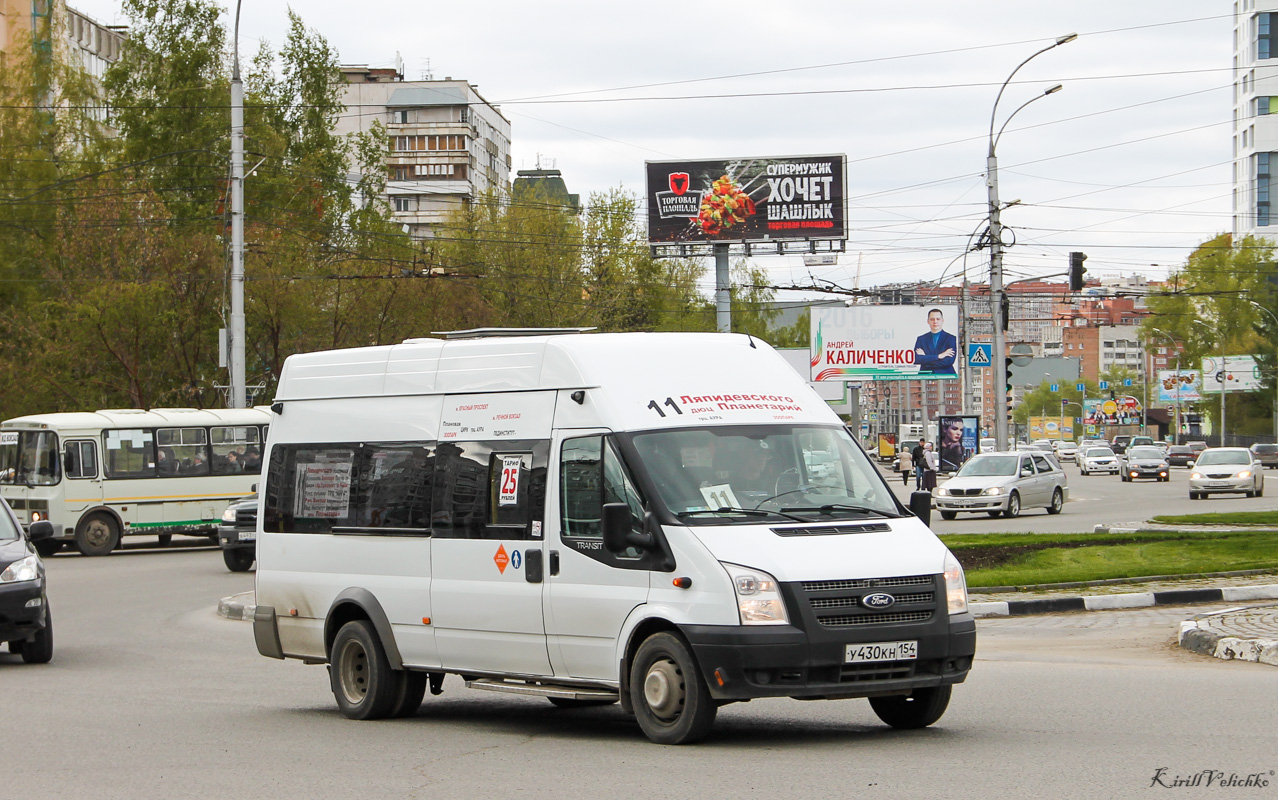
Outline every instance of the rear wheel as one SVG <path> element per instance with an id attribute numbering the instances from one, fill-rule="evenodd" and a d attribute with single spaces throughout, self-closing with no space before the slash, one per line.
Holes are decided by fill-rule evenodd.
<path id="1" fill-rule="evenodd" d="M 942 510 L 940 513 L 941 517 L 946 520 L 954 520 L 957 516 L 957 512 L 953 511 Z"/>
<path id="2" fill-rule="evenodd" d="M 170 545 L 172 540 L 172 534 L 160 534 L 157 536 L 158 544 L 159 546 L 166 547 Z"/>
<path id="3" fill-rule="evenodd" d="M 661 744 L 681 744 L 695 742 L 705 737 L 712 728 L 717 712 L 717 706 L 700 676 L 695 660 L 682 639 L 672 633 L 662 632 L 651 636 L 640 645 L 631 666 L 630 693 L 636 719 L 645 735 L 653 742 Z"/>
<path id="4" fill-rule="evenodd" d="M 249 548 L 227 548 L 222 550 L 223 554 L 224 562 L 229 570 L 235 572 L 241 572 L 248 571 L 252 565 L 255 559 L 255 549 Z"/>
<path id="5" fill-rule="evenodd" d="M 1060 514 L 1063 508 L 1063 493 L 1059 488 L 1054 491 L 1051 503 L 1047 509 L 1048 514 Z"/>
<path id="6" fill-rule="evenodd" d="M 1021 503 L 1018 492 L 1013 491 L 1009 496 L 1007 509 L 1003 512 L 1005 517 L 1012 518 L 1019 516 L 1021 509 Z"/>
<path id="7" fill-rule="evenodd" d="M 946 710 L 952 693 L 952 686 L 947 685 L 926 689 L 916 690 L 909 696 L 870 697 L 871 708 L 883 722 L 897 729 L 915 729 L 929 726 L 941 718 Z"/>
<path id="8" fill-rule="evenodd" d="M 402 701 L 402 672 L 396 680 L 396 672 L 390 668 L 384 649 L 371 623 L 366 620 L 354 620 L 343 625 L 334 640 L 330 653 L 330 683 L 339 709 L 348 718 L 361 720 L 380 719 L 389 715 Z"/>
<path id="9" fill-rule="evenodd" d="M 87 556 L 102 556 L 109 555 L 119 542 L 119 528 L 113 517 L 103 513 L 94 513 L 84 518 L 80 523 L 75 532 L 75 543 L 80 552 Z"/>
<path id="10" fill-rule="evenodd" d="M 21 649 L 21 655 L 24 663 L 48 663 L 53 657 L 53 634 L 51 614 L 46 601 L 45 627 L 38 631 L 30 641 L 23 642 Z"/>
<path id="11" fill-rule="evenodd" d="M 62 549 L 63 541 L 51 539 L 46 539 L 35 542 L 34 546 L 37 552 L 41 557 L 46 558 L 50 557 L 58 552 Z"/>

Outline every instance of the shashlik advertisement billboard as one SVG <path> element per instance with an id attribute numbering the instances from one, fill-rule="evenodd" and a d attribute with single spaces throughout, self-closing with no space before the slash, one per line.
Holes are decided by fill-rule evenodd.
<path id="1" fill-rule="evenodd" d="M 680 161 L 646 161 L 648 236 L 652 244 L 821 239 L 846 239 L 845 209 L 845 155 L 831 155 Z"/>
<path id="2" fill-rule="evenodd" d="M 811 381 L 872 381 L 958 379 L 956 368 L 960 358 L 955 330 L 958 318 L 958 305 L 909 306 L 905 305 L 861 306 L 811 307 Z"/>

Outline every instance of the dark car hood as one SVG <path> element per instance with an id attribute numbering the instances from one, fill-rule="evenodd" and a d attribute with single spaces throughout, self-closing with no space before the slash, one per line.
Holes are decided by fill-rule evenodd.
<path id="1" fill-rule="evenodd" d="M 28 548 L 25 539 L 20 538 L 15 540 L 0 540 L 0 570 L 2 570 L 12 563 L 28 556 L 31 552 Z"/>

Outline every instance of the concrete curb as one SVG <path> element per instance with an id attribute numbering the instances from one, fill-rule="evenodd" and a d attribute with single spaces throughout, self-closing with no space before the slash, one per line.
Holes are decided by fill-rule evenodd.
<path id="1" fill-rule="evenodd" d="M 1212 614 L 1201 615 L 1181 623 L 1179 638 L 1180 646 L 1191 651 L 1225 660 L 1237 659 L 1278 666 L 1278 639 L 1252 639 L 1230 636 L 1211 630 L 1207 627 L 1212 621 L 1224 615 L 1236 615 L 1245 613 L 1255 607 L 1243 607 L 1223 610 Z"/>
<path id="2" fill-rule="evenodd" d="M 253 621 L 255 606 L 255 592 L 251 591 L 223 598 L 219 602 L 217 610 L 218 615 L 229 619 Z"/>
<path id="3" fill-rule="evenodd" d="M 969 608 L 975 617 L 1016 616 L 1076 611 L 1091 611 L 1149 607 L 1161 605 L 1180 605 L 1204 602 L 1242 602 L 1278 599 L 1278 584 L 1269 585 L 1179 590 L 1153 592 L 1048 598 L 970 603 Z"/>

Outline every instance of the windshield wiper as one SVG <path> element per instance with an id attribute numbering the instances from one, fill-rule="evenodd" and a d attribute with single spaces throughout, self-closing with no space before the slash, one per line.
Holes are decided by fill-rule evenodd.
<path id="1" fill-rule="evenodd" d="M 675 516 L 681 518 L 705 514 L 734 513 L 752 516 L 778 516 L 801 522 L 806 521 L 801 518 L 785 513 L 788 509 L 777 511 L 773 511 L 758 509 L 750 509 L 735 507 L 724 506 L 716 509 L 701 509 L 678 512 Z"/>
<path id="2" fill-rule="evenodd" d="M 886 512 L 874 508 L 838 503 L 813 507 L 788 507 L 781 510 L 785 512 L 817 512 L 831 517 L 834 511 L 851 511 L 893 519 L 900 518 L 900 515 Z"/>

